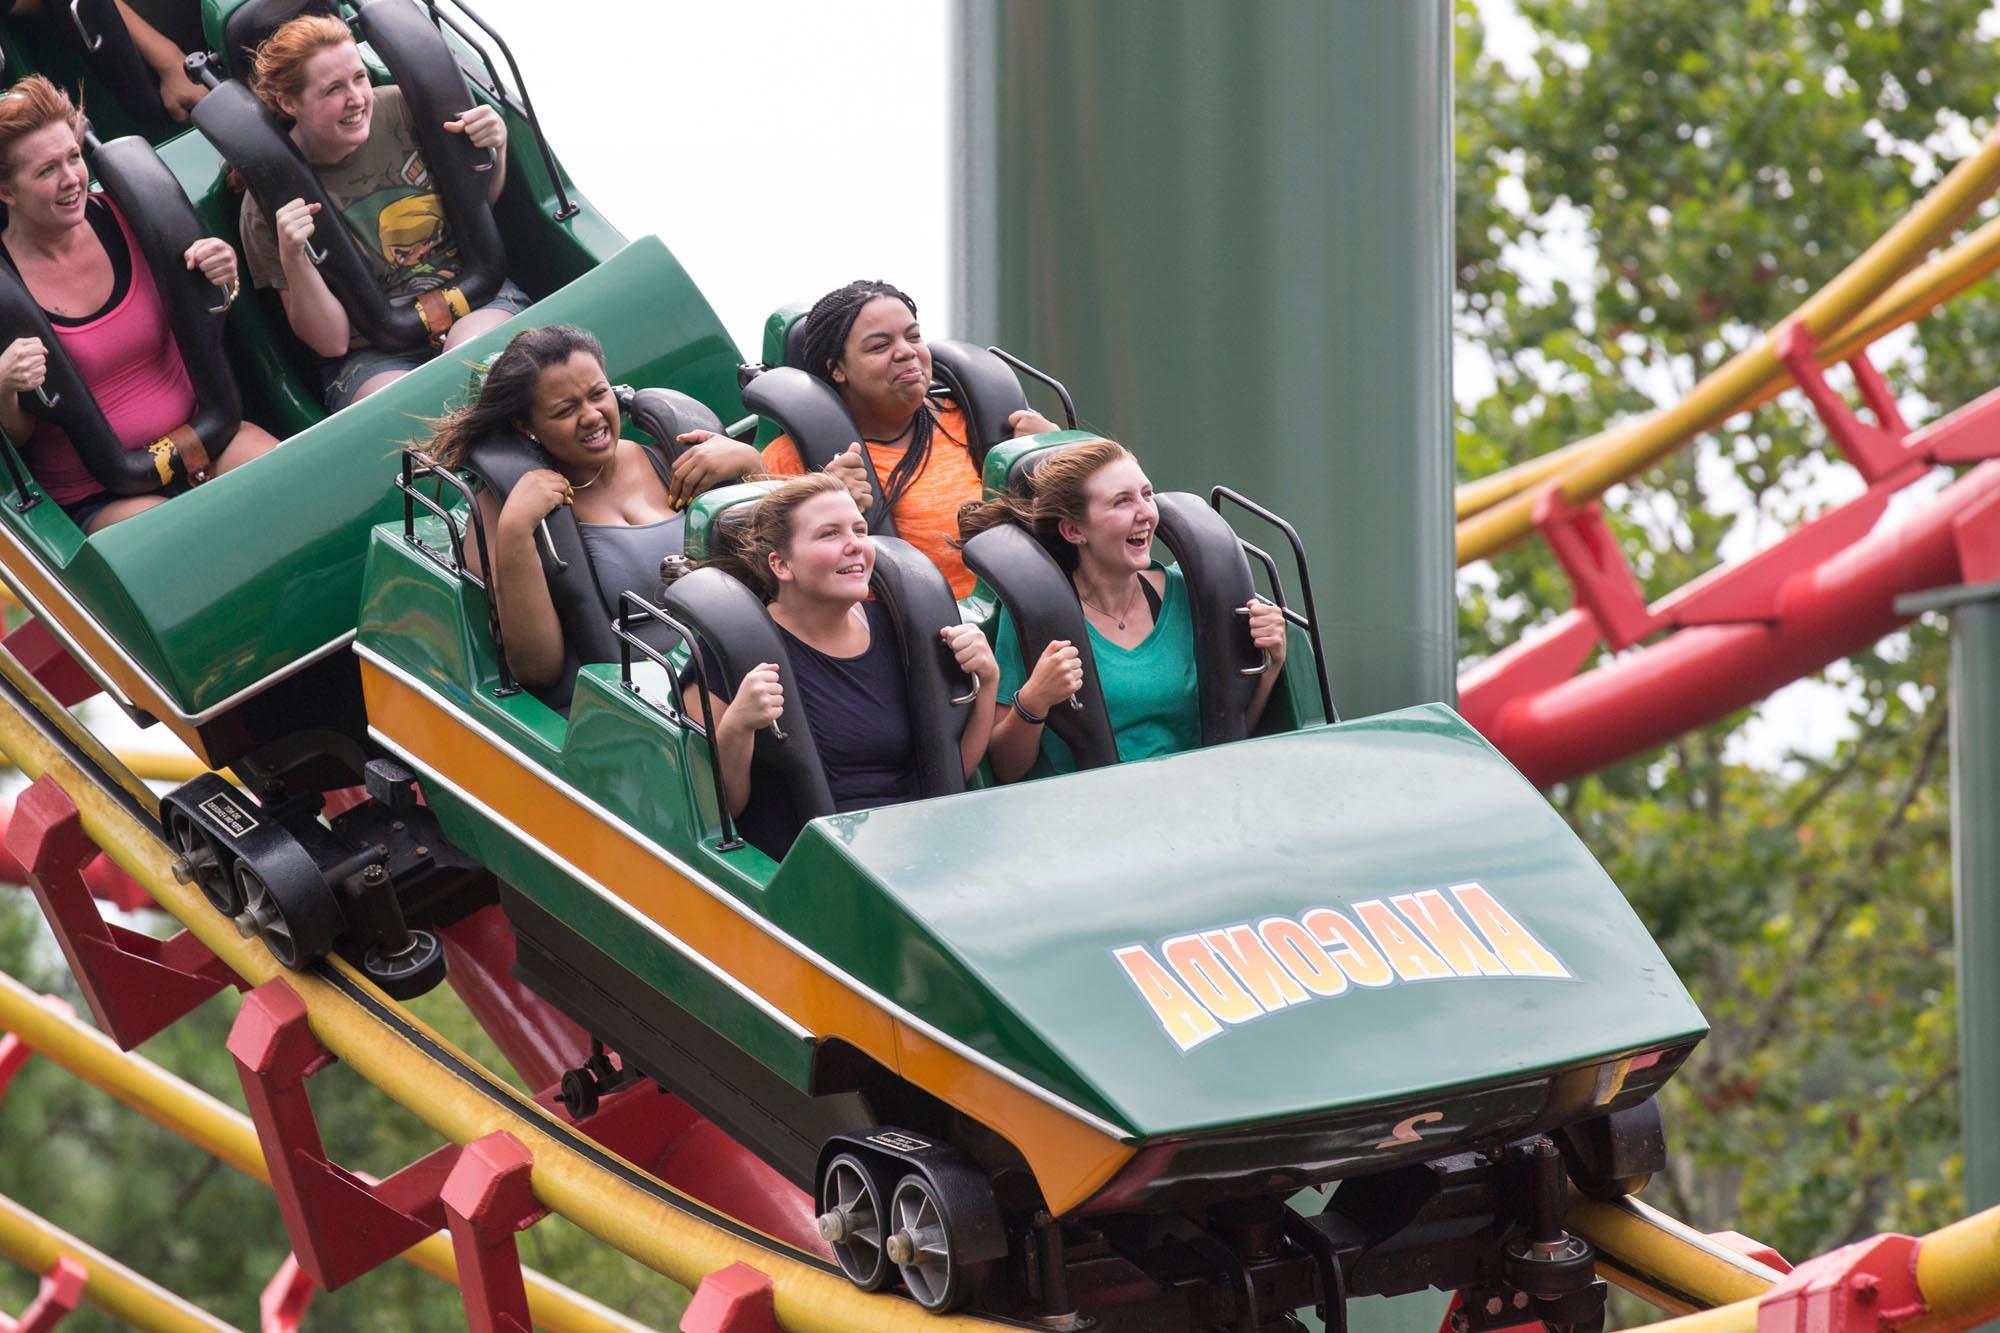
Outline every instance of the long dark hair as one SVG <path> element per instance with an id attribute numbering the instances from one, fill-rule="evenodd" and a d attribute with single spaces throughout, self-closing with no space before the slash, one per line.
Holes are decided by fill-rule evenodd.
<path id="1" fill-rule="evenodd" d="M 860 313 L 873 300 L 886 297 L 902 302 L 914 319 L 919 316 L 914 300 L 893 285 L 879 280 L 856 280 L 821 297 L 807 314 L 802 349 L 803 368 L 839 391 L 839 386 L 833 379 L 833 369 L 844 353 L 845 344 Z M 882 485 L 885 501 L 891 511 L 922 473 L 929 462 L 934 431 L 942 429 L 927 399 L 917 407 L 908 446 Z"/>
<path id="2" fill-rule="evenodd" d="M 438 463 L 458 467 L 475 444 L 501 428 L 512 427 L 529 416 L 536 380 L 545 368 L 564 364 L 577 352 L 588 353 L 602 368 L 605 356 L 599 339 L 580 327 L 559 324 L 527 329 L 515 335 L 491 364 L 476 400 L 428 423 L 435 431 L 427 451 Z"/>

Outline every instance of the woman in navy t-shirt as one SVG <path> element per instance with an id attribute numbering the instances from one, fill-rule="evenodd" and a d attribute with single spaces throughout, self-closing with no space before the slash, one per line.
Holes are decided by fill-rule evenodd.
<path id="1" fill-rule="evenodd" d="M 798 690 L 838 811 L 858 810 L 914 799 L 918 786 L 903 670 L 886 608 L 868 598 L 876 551 L 862 514 L 842 483 L 819 472 L 787 482 L 759 500 L 742 556 L 725 563 L 764 597 L 786 644 L 794 679 L 782 680 L 776 664 L 760 663 L 738 682 L 715 726 L 717 753 L 730 809 L 747 841 L 781 859 L 802 826 L 783 791 L 752 782 L 751 757 L 755 733 L 781 717 L 787 688 Z M 999 671 L 990 647 L 976 627 L 960 624 L 939 630 L 963 671 L 977 679 L 980 694 L 960 743 L 968 777 L 983 758 L 991 729 Z M 683 686 L 689 713 L 699 717 L 698 693 L 690 678 Z M 704 653 L 704 674 L 714 689 L 716 669 Z"/>

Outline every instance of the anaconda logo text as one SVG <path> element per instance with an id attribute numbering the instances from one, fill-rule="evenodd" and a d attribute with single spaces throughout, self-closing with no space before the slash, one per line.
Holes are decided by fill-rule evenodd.
<path id="1" fill-rule="evenodd" d="M 1112 953 L 1171 1038 L 1183 1052 L 1227 1030 L 1290 1006 L 1345 993 L 1351 985 L 1378 989 L 1398 983 L 1480 977 L 1567 979 L 1571 975 L 1547 947 L 1478 882 L 1433 889 L 1352 904 L 1346 911 L 1316 906 L 1298 915 L 1203 930 L 1166 939 L 1154 951 L 1137 944 L 1114 949 Z"/>

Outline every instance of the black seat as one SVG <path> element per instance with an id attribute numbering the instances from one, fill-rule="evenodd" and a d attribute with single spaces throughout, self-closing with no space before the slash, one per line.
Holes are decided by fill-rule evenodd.
<path id="1" fill-rule="evenodd" d="M 871 587 L 889 614 L 905 676 L 920 797 L 931 797 L 965 790 L 960 743 L 973 706 L 972 687 L 940 640 L 939 629 L 961 622 L 943 574 L 914 548 L 896 538 L 879 538 Z M 729 690 L 759 663 L 775 663 L 785 684 L 795 680 L 783 637 L 758 595 L 719 568 L 703 567 L 670 584 L 663 597 L 666 609 L 693 629 L 714 658 Z M 752 760 L 753 782 L 782 782 L 799 823 L 833 812 L 834 803 L 799 692 L 788 687 L 779 724 L 783 740 L 766 728 L 755 736 Z"/>
<path id="2" fill-rule="evenodd" d="M 1245 618 L 1237 611 L 1254 596 L 1255 587 L 1247 556 L 1234 532 L 1218 512 L 1189 492 L 1160 492 L 1154 497 L 1158 513 L 1157 536 L 1175 558 L 1185 581 L 1193 624 L 1202 742 L 1206 746 L 1245 738 L 1248 734 L 1248 709 L 1264 657 L 1251 639 Z"/>
<path id="3" fill-rule="evenodd" d="M 1067 575 L 1033 534 L 1011 524 L 1000 524 L 967 540 L 962 551 L 967 566 L 991 587 L 1010 613 L 1023 663 L 1031 670 L 1051 641 L 1067 640 L 1077 648 L 1083 669 L 1083 683 L 1073 700 L 1056 704 L 1047 712 L 1047 727 L 1068 746 L 1079 769 L 1115 764 L 1119 757 L 1098 677 L 1082 608 Z"/>
<path id="4" fill-rule="evenodd" d="M 741 389 L 743 402 L 749 410 L 777 422 L 797 449 L 801 460 L 809 470 L 822 470 L 863 436 L 834 387 L 796 367 L 785 366 L 763 371 Z M 895 525 L 870 453 L 864 448 L 861 454 L 867 469 L 872 498 L 866 516 L 871 534 L 895 536 Z"/>
<path id="5" fill-rule="evenodd" d="M 303 14 L 318 14 L 340 18 L 336 0 L 245 0 L 223 21 L 223 41 L 220 55 L 227 64 L 227 76 L 247 81 L 252 71 L 255 51 L 283 24 Z"/>
<path id="6" fill-rule="evenodd" d="M 1014 436 L 1008 417 L 1028 407 L 1026 396 L 1013 369 L 987 349 L 961 340 L 943 339 L 930 342 L 934 375 L 964 412 L 970 435 L 967 444 L 976 469 L 983 470 L 988 449 Z"/>
<path id="7" fill-rule="evenodd" d="M 464 136 L 447 133 L 441 126 L 476 103 L 450 47 L 411 0 L 370 0 L 357 15 L 360 34 L 388 67 L 408 106 L 418 141 L 449 218 L 464 266 L 455 289 L 469 311 L 490 302 L 506 275 L 506 255 L 486 192 L 488 157 Z M 429 330 L 417 304 L 390 304 L 377 287 L 360 240 L 342 222 L 315 173 L 284 130 L 240 76 L 220 83 L 195 108 L 192 121 L 236 170 L 269 216 L 294 197 L 321 205 L 314 240 L 321 257 L 314 261 L 356 328 L 376 347 L 414 347 L 441 340 L 444 329 Z M 269 0 L 242 29 L 242 36 L 269 36 L 262 24 L 276 17 L 270 28 L 316 6 L 289 0 Z M 238 11 L 224 30 L 236 49 Z"/>
<path id="8" fill-rule="evenodd" d="M 222 348 L 224 320 L 221 291 L 185 264 L 185 250 L 206 233 L 172 173 L 143 139 L 133 136 L 90 146 L 91 168 L 107 195 L 118 205 L 167 308 L 170 326 L 195 392 L 195 410 L 186 425 L 144 449 L 126 449 L 114 435 L 97 402 L 59 342 L 47 318 L 11 265 L 0 264 L 0 344 L 21 337 L 38 337 L 47 350 L 47 378 L 41 394 L 23 397 L 26 409 L 64 429 L 93 479 L 115 495 L 146 494 L 170 484 L 196 484 L 208 478 L 211 462 L 234 437 L 243 417 L 240 390 Z"/>
<path id="9" fill-rule="evenodd" d="M 566 659 L 558 682 L 533 692 L 552 707 L 566 711 L 573 692 L 575 675 L 581 664 L 619 661 L 622 644 L 613 629 L 623 588 L 605 588 L 599 582 L 572 508 L 559 505 L 545 520 L 552 551 L 537 543 L 545 577 L 563 632 Z M 720 432 L 720 419 L 700 402 L 678 391 L 656 388 L 633 391 L 621 386 L 618 392 L 621 411 L 656 442 L 643 446 L 663 453 L 669 468 L 680 450 L 674 442 L 676 435 L 699 428 Z M 546 452 L 519 432 L 508 428 L 474 445 L 465 464 L 503 507 L 514 486 L 531 470 L 554 467 Z M 629 589 L 655 601 L 657 587 Z"/>
<path id="10" fill-rule="evenodd" d="M 134 118 L 153 125 L 165 125 L 172 121 L 159 95 L 158 80 L 141 55 L 114 0 L 77 0 L 51 7 L 50 20 L 62 41 L 80 54 L 91 74 L 116 97 L 125 110 Z"/>

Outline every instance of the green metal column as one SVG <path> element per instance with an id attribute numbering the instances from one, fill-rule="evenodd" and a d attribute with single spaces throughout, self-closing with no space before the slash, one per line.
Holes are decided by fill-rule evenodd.
<path id="1" fill-rule="evenodd" d="M 1965 1151 L 1966 1206 L 1969 1212 L 2000 1204 L 2000 587 L 1986 586 L 1984 599 L 1961 606 L 1954 612 L 1951 691 L 1952 725 L 1952 812 L 1955 931 L 1959 971 L 1960 1060 Z"/>
<path id="2" fill-rule="evenodd" d="M 1316 574 L 1337 705 L 1347 717 L 1455 695 L 1450 355 L 1451 111 L 1449 0 L 1097 0 L 1089 4 L 960 0 L 958 42 L 957 335 L 1003 344 L 1066 381 L 1085 424 L 1131 445 L 1160 487 L 1198 489 L 1223 481 L 1289 516 L 1303 532 Z"/>
<path id="3" fill-rule="evenodd" d="M 1955 944 L 1958 967 L 1959 1050 L 1967 1212 L 2000 1205 L 2000 581 L 1916 594 L 1898 600 L 1898 608 L 1907 612 L 1944 611 L 1952 616 L 1951 731 L 1951 795 Z"/>

